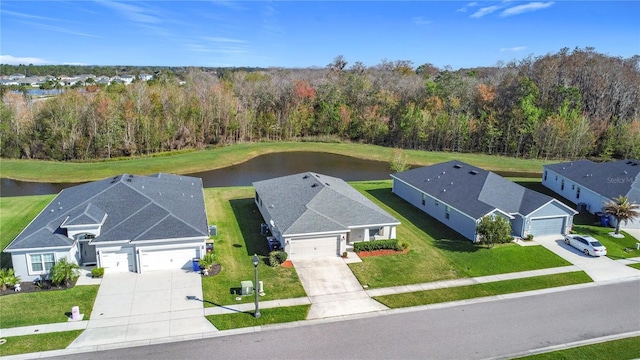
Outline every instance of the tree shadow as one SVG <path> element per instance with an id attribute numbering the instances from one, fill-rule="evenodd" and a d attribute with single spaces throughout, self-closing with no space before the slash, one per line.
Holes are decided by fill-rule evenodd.
<path id="1" fill-rule="evenodd" d="M 482 246 L 475 244 L 450 228 L 440 222 L 428 214 L 416 208 L 412 205 L 392 192 L 390 187 L 382 189 L 365 190 L 372 196 L 396 212 L 426 234 L 430 235 L 434 239 L 433 245 L 439 249 L 452 252 L 474 252 L 480 250 Z"/>
<path id="2" fill-rule="evenodd" d="M 241 247 L 244 245 L 249 256 L 255 254 L 263 256 L 268 256 L 269 250 L 266 238 L 260 234 L 260 225 L 263 221 L 262 217 L 255 204 L 253 198 L 237 199 L 229 200 L 229 202 L 242 235 L 242 239 L 232 239 L 233 247 Z"/>

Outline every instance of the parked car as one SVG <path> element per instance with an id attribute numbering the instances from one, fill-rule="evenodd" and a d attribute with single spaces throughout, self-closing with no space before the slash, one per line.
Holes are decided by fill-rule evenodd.
<path id="1" fill-rule="evenodd" d="M 565 235 L 564 242 L 568 245 L 570 245 L 577 249 L 581 251 L 586 255 L 593 256 L 606 256 L 607 252 L 605 247 L 598 241 L 594 238 L 590 236 L 584 235 Z"/>

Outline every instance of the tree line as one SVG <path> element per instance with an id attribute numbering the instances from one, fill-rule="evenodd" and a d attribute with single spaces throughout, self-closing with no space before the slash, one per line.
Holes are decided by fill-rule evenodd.
<path id="1" fill-rule="evenodd" d="M 475 152 L 532 158 L 640 158 L 640 56 L 626 59 L 599 53 L 591 48 L 578 48 L 486 68 L 453 70 L 426 64 L 414 68 L 410 61 L 384 61 L 368 68 L 358 61 L 351 65 L 340 55 L 324 68 L 302 69 L 273 68 L 251 71 L 237 69 L 220 74 L 195 68 L 185 70 L 179 77 L 163 76 L 150 83 L 139 82 L 126 86 L 119 84 L 68 91 L 51 99 L 38 101 L 27 94 L 4 92 L 0 106 L 0 156 L 7 158 L 25 158 L 67 160 L 100 159 L 255 141 L 294 141 L 298 140 L 349 141 L 409 149 Z"/>

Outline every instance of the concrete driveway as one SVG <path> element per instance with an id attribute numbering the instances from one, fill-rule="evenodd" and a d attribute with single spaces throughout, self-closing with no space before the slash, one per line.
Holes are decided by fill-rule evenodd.
<path id="1" fill-rule="evenodd" d="M 311 302 L 311 307 L 307 319 L 313 319 L 369 312 L 387 309 L 387 307 L 369 297 L 342 258 L 334 257 L 292 260 L 301 282 Z"/>
<path id="2" fill-rule="evenodd" d="M 554 235 L 550 236 L 545 236 L 535 237 L 533 240 L 584 271 L 595 281 L 606 281 L 638 276 L 640 276 L 640 271 L 613 260 L 607 257 L 593 257 L 585 255 L 577 249 L 564 243 L 564 237 L 561 235 Z"/>
<path id="3" fill-rule="evenodd" d="M 68 347 L 75 348 L 120 343 L 135 342 L 209 332 L 218 331 L 204 316 L 203 303 L 198 300 L 189 300 L 186 296 L 194 296 L 198 299 L 202 299 L 201 278 L 199 274 L 182 270 L 156 271 L 141 274 L 133 273 L 120 273 L 106 274 L 102 280 L 86 330 Z"/>

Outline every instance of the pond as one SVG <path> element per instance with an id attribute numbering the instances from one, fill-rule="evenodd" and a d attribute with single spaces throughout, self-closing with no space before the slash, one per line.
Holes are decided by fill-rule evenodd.
<path id="1" fill-rule="evenodd" d="M 302 172 L 311 171 L 340 178 L 346 181 L 390 179 L 390 171 L 388 162 L 364 160 L 351 157 L 327 153 L 309 152 L 282 152 L 262 155 L 240 164 L 224 168 L 185 175 L 202 178 L 204 187 L 250 186 L 253 182 Z M 68 187 L 76 185 L 78 183 L 46 183 L 17 181 L 3 178 L 0 182 L 0 197 L 51 194 L 55 194 Z"/>

